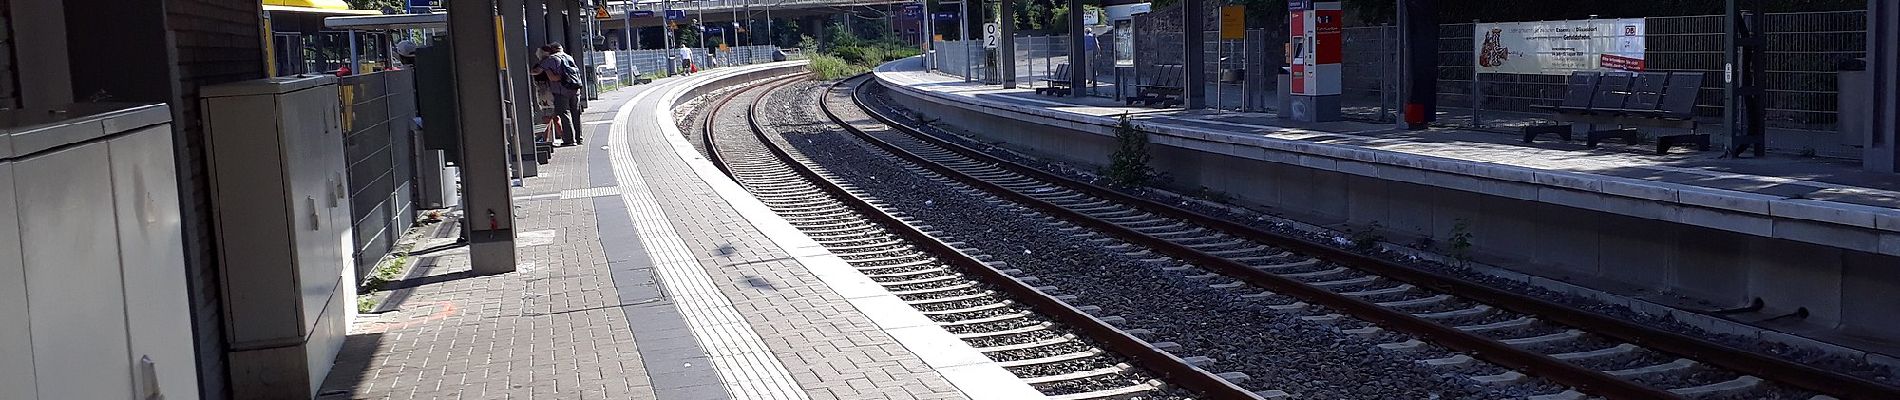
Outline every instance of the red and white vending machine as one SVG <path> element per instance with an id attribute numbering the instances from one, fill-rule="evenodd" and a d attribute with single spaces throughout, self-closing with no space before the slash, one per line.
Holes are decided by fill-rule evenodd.
<path id="1" fill-rule="evenodd" d="M 1282 89 L 1287 97 L 1281 117 L 1306 122 L 1340 121 L 1340 103 L 1343 48 L 1343 14 L 1340 1 L 1289 0 L 1289 41 L 1286 53 L 1290 76 L 1289 83 Z"/>

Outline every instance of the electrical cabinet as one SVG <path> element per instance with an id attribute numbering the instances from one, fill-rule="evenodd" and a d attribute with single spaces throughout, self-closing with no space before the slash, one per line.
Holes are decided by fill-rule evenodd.
<path id="1" fill-rule="evenodd" d="M 163 105 L 80 104 L 52 110 L 38 109 L 0 111 L 0 217 L 0 322 L 0 398 L 6 399 L 102 399 L 197 398 L 197 378 L 183 248 L 169 109 Z"/>
<path id="2" fill-rule="evenodd" d="M 274 78 L 202 88 L 213 196 L 216 202 L 216 232 L 227 312 L 226 318 L 233 396 L 247 399 L 312 398 L 342 345 L 349 319 L 354 316 L 350 217 L 344 147 L 336 77 L 319 76 Z"/>

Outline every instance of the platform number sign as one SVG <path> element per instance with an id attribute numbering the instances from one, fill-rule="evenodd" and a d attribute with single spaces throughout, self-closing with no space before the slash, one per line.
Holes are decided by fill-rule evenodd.
<path id="1" fill-rule="evenodd" d="M 1000 34 L 1000 27 L 998 23 L 991 22 L 983 24 L 984 46 L 987 49 L 997 48 Z"/>

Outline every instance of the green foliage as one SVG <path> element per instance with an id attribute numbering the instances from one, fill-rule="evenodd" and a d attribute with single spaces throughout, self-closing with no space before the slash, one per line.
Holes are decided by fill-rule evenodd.
<path id="1" fill-rule="evenodd" d="M 395 11 L 399 12 L 405 9 L 407 5 L 404 0 L 344 0 L 352 9 L 365 10 L 388 11 Z"/>
<path id="2" fill-rule="evenodd" d="M 1151 157 L 1148 151 L 1149 140 L 1146 132 L 1136 129 L 1128 115 L 1124 114 L 1120 119 L 1115 131 L 1118 145 L 1116 150 L 1111 156 L 1111 161 L 1106 175 L 1113 185 L 1130 188 L 1143 186 L 1155 175 L 1149 163 Z"/>
<path id="3" fill-rule="evenodd" d="M 365 280 L 360 289 L 357 301 L 357 309 L 359 313 L 367 313 L 374 309 L 376 303 L 374 294 L 384 285 L 398 279 L 409 259 L 408 254 L 403 253 L 398 256 L 386 259 L 377 266 L 373 274 Z"/>
<path id="4" fill-rule="evenodd" d="M 1471 241 L 1472 237 L 1469 221 L 1461 218 L 1456 220 L 1452 228 L 1448 242 L 1448 246 L 1452 257 L 1460 262 L 1467 261 L 1471 258 L 1471 250 L 1473 246 Z"/>
<path id="5" fill-rule="evenodd" d="M 1358 250 L 1365 251 L 1376 249 L 1379 243 L 1385 239 L 1380 232 L 1383 228 L 1381 222 L 1374 221 L 1362 229 L 1352 230 L 1350 239 L 1353 248 Z"/>
<path id="6" fill-rule="evenodd" d="M 869 71 L 869 67 L 847 61 L 839 57 L 823 54 L 811 54 L 809 58 L 808 69 L 814 73 L 820 80 L 831 80 L 842 79 Z"/>
<path id="7" fill-rule="evenodd" d="M 797 42 L 797 46 L 807 52 L 819 52 L 819 45 L 816 39 L 810 36 L 801 36 Z"/>
<path id="8" fill-rule="evenodd" d="M 1066 5 L 1055 7 L 1051 13 L 1051 17 L 1047 24 L 1049 31 L 1056 34 L 1062 34 L 1068 32 L 1069 10 Z M 1084 8 L 1086 12 L 1094 14 L 1098 17 L 1098 21 L 1107 21 L 1105 10 L 1099 7 L 1092 5 L 1085 5 Z"/>

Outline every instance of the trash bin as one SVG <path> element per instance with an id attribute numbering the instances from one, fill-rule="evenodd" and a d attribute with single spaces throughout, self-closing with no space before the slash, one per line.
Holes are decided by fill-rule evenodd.
<path id="1" fill-rule="evenodd" d="M 1291 74 L 1290 67 L 1277 67 L 1278 98 L 1276 113 L 1280 118 L 1289 118 L 1292 107 L 1292 96 L 1290 92 L 1292 87 Z"/>

